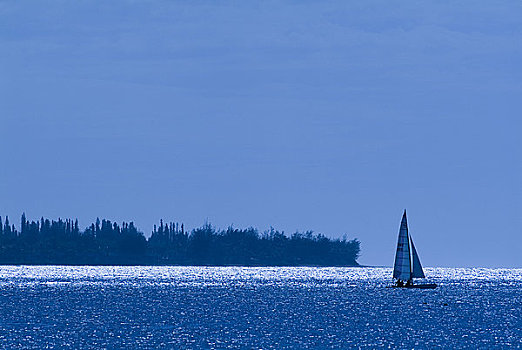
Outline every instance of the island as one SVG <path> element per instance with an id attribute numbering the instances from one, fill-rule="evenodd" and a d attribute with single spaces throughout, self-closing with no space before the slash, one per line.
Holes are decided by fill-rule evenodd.
<path id="1" fill-rule="evenodd" d="M 360 242 L 356 239 L 347 239 L 346 235 L 341 238 L 334 239 L 309 231 L 303 233 L 298 232 L 288 235 L 273 228 L 260 233 L 256 228 L 237 229 L 231 226 L 226 229 L 218 229 L 208 223 L 187 232 L 183 224 L 159 221 L 148 238 L 132 222 L 119 224 L 106 219 L 98 220 L 80 231 L 78 220 L 66 219 L 51 220 L 42 218 L 35 221 L 28 221 L 23 213 L 18 229 L 10 223 L 8 217 L 0 218 L 0 264 L 7 265 L 189 265 L 216 266 L 359 266 L 357 259 L 360 253 Z"/>

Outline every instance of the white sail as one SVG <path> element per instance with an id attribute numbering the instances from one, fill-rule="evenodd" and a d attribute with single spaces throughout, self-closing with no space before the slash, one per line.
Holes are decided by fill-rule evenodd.
<path id="1" fill-rule="evenodd" d="M 414 278 L 425 278 L 424 272 L 414 245 L 410 235 L 411 250 L 412 256 L 412 272 L 411 277 Z"/>
<path id="2" fill-rule="evenodd" d="M 409 280 L 411 277 L 411 266 L 410 241 L 408 235 L 408 229 L 407 225 L 406 210 L 404 212 L 401 222 L 398 240 L 394 266 L 393 277 L 400 280 L 405 281 Z"/>

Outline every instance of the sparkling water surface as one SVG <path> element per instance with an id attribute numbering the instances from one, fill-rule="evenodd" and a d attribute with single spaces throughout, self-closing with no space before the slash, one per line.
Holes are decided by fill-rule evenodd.
<path id="1" fill-rule="evenodd" d="M 436 290 L 392 289 L 384 288 L 391 283 L 391 268 L 245 267 L 140 267 L 0 266 L 0 347 L 8 349 L 73 348 L 254 348 L 258 349 L 311 348 L 437 348 L 521 348 L 522 342 L 522 269 L 426 268 L 429 281 L 440 284 Z"/>

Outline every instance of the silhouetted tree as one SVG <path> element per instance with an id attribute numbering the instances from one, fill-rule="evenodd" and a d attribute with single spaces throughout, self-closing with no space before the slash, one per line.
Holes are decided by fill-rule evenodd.
<path id="1" fill-rule="evenodd" d="M 323 235 L 307 231 L 303 233 L 296 232 L 290 236 L 271 228 L 261 234 L 254 228 L 238 229 L 231 226 L 224 230 L 218 230 L 209 223 L 194 229 L 190 233 L 186 232 L 183 224 L 160 220 L 159 226 L 155 225 L 148 241 L 132 222 L 119 224 L 106 219 L 98 219 L 81 231 L 77 220 L 67 219 L 50 220 L 42 218 L 36 221 L 29 221 L 23 213 L 20 222 L 20 232 L 11 224 L 7 215 L 3 224 L 0 216 L 0 263 L 5 264 L 126 264 L 233 265 L 356 265 L 360 249 L 359 240 L 348 240 L 345 235 L 342 239 L 329 239 Z"/>

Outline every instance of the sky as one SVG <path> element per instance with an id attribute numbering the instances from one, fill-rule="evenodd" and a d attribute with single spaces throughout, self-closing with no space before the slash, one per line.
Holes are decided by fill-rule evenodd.
<path id="1" fill-rule="evenodd" d="M 522 3 L 518 1 L 407 1 L 157 1 L 0 1 L 0 214 L 18 223 L 22 211 L 30 218 L 78 218 L 83 228 L 98 217 L 119 221 L 134 221 L 147 236 L 159 219 L 182 222 L 191 229 L 208 221 L 220 228 L 257 226 L 262 232 L 272 226 L 288 233 L 312 230 L 333 238 L 344 236 L 361 240 L 361 265 L 392 266 L 402 210 L 407 209 L 411 234 L 424 266 L 522 267 L 522 171 L 521 160 L 522 100 Z"/>

